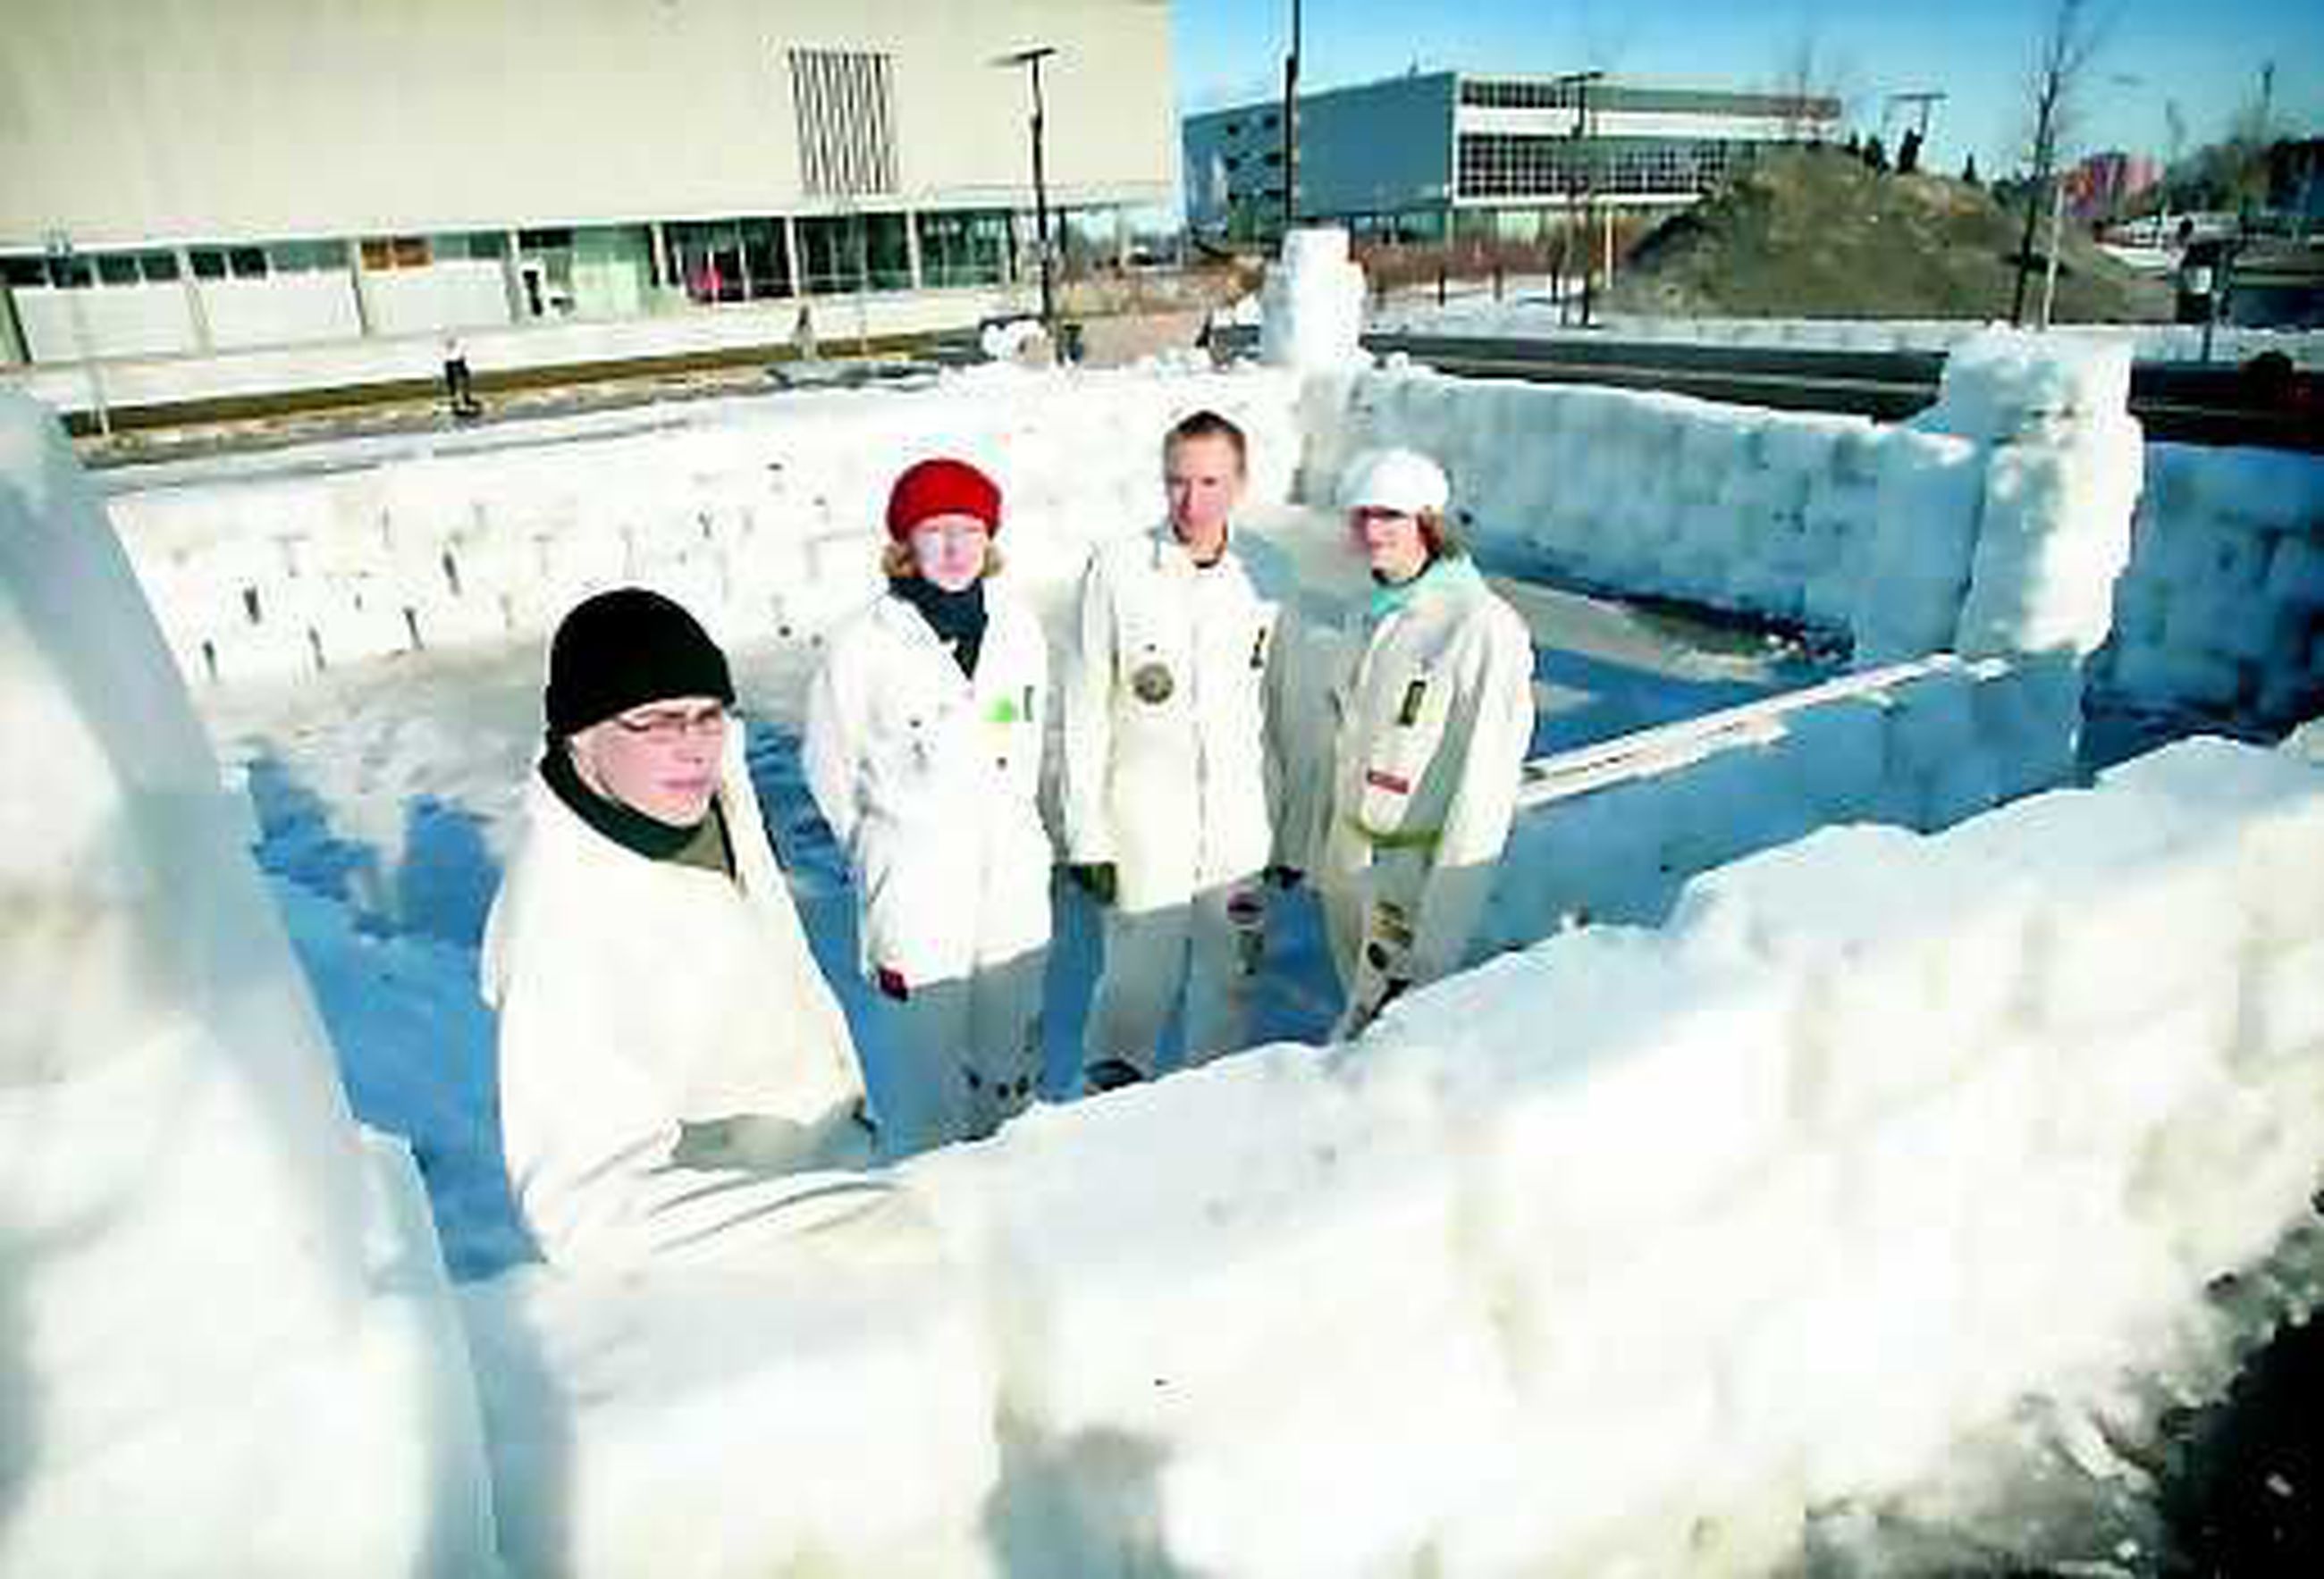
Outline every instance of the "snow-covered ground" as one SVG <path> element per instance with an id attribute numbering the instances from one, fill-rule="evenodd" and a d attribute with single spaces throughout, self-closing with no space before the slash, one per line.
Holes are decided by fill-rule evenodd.
<path id="1" fill-rule="evenodd" d="M 1373 309 L 1365 326 L 1374 332 L 1540 338 L 1576 338 L 1860 352 L 1945 353 L 1988 326 L 1976 320 L 1695 317 L 1600 312 L 1591 329 L 1568 323 L 1546 277 L 1510 277 L 1498 295 L 1489 287 L 1468 281 L 1438 304 L 1432 294 L 1406 294 Z M 2063 340 L 2126 342 L 2142 362 L 2203 361 L 2204 332 L 2195 326 L 2145 324 L 2110 326 L 2061 325 L 2049 331 Z M 2301 368 L 2324 369 L 2324 332 L 2255 329 L 2227 326 L 2213 329 L 2209 361 L 2236 364 L 2270 350 L 2282 352 Z"/>
<path id="2" fill-rule="evenodd" d="M 1960 1554 L 2144 1573 L 2158 1520 L 2134 1452 L 2169 1400 L 2214 1388 L 2240 1350 L 2318 1297 L 2303 1221 L 2324 1133 L 2324 776 L 2294 755 L 2199 741 L 2070 788 L 2077 648 L 2128 553 L 2128 500 L 2078 466 L 2118 437 L 2076 403 L 2120 370 L 2103 359 L 2054 374 L 2006 345 L 1965 368 L 2052 401 L 2030 438 L 1965 391 L 1946 454 L 1977 486 L 1889 490 L 1897 530 L 1944 521 L 1955 492 L 2001 500 L 1953 535 L 1945 624 L 1988 645 L 1771 698 L 1821 674 L 1798 651 L 1531 587 L 1545 745 L 1610 753 L 1544 770 L 1502 886 L 1532 896 L 1586 876 L 1654 893 L 1628 924 L 1523 927 L 1485 967 L 1402 1001 L 1358 1044 L 1314 1045 L 1333 1008 L 1306 895 L 1280 902 L 1259 1049 L 1125 1093 L 1068 1101 L 1091 917 L 1061 889 L 1047 1103 L 991 1142 L 915 1159 L 885 1180 L 926 1229 L 913 1253 L 807 1243 L 749 1276 L 566 1278 L 525 1262 L 499 1173 L 487 1021 L 473 995 L 475 936 L 538 737 L 539 636 L 579 579 L 646 574 L 697 599 L 738 654 L 755 773 L 825 969 L 851 982 L 842 873 L 798 785 L 794 728 L 816 624 L 869 585 L 872 491 L 909 454 L 958 445 L 1004 473 L 1011 573 L 1052 600 L 1091 539 L 1153 519 L 1155 435 L 1194 402 L 1233 409 L 1259 439 L 1250 548 L 1276 588 L 1318 617 L 1346 591 L 1313 499 L 1353 434 L 1346 382 L 1274 375 L 967 376 L 922 392 L 694 408 L 667 427 L 549 426 L 414 454 L 409 442 L 179 470 L 114 498 L 163 630 L 143 623 L 102 526 L 34 418 L 0 423 L 0 710 L 16 738 L 58 741 L 40 791 L 7 800 L 0 868 L 25 902 L 6 962 L 10 1000 L 58 1005 L 1 1062 L 0 1574 L 106 1572 L 99 1509 L 139 1508 L 141 1570 L 279 1572 L 310 1570 L 469 1573 L 484 1538 L 523 1574 L 1453 1574 L 1956 1571 Z M 1384 379 L 1360 419 L 1434 435 L 1480 499 L 1546 498 L 1539 457 L 1607 440 L 1587 489 L 1670 502 L 1681 479 L 1645 460 L 1679 409 L 1578 401 L 1555 446 L 1520 443 L 1519 402 Z M 1740 508 L 1803 527 L 1766 477 L 1833 467 L 1830 497 L 1881 508 L 1874 435 L 1708 419 L 1682 458 Z M 1726 528 L 1640 564 L 1778 599 L 1831 574 L 1794 530 L 1775 575 Z M 270 909 L 222 821 L 171 657 L 247 795 Z M 1932 628 L 1920 577 L 1858 578 L 1846 609 L 1860 629 Z M 232 1094 L 193 1149 L 169 1143 L 189 1074 Z M 400 1152 L 346 1122 L 408 1140 L 435 1222 L 414 1223 Z M 365 1525 L 310 1489 L 320 1472 L 378 1495 Z M 1586 523 L 1609 564 L 1646 510 Z M 2206 1296 L 2221 1272 L 2273 1269 L 2238 1301 Z M 1882 537 L 1834 509 L 1821 546 Z M 2039 665 L 2009 650 L 2029 630 L 2067 645 Z M 1595 822 L 1596 865 L 1558 839 Z"/>

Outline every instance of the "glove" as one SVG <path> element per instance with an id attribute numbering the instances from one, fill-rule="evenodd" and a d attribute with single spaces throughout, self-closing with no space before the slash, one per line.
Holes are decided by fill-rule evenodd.
<path id="1" fill-rule="evenodd" d="M 1286 865 L 1276 864 L 1267 868 L 1264 874 L 1266 880 L 1272 886 L 1286 891 L 1296 887 L 1304 879 L 1305 875 L 1302 869 Z"/>
<path id="2" fill-rule="evenodd" d="M 1101 906 L 1111 906 L 1115 901 L 1118 890 L 1118 875 L 1115 864 L 1111 862 L 1073 864 L 1068 869 L 1073 880 L 1080 886 Z"/>

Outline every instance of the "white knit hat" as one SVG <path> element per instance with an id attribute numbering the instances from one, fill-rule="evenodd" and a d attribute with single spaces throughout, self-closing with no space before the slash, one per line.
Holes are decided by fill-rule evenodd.
<path id="1" fill-rule="evenodd" d="M 1348 510 L 1369 509 L 1414 516 L 1428 510 L 1442 513 L 1449 502 L 1450 486 L 1444 472 L 1429 457 L 1406 448 L 1387 448 L 1360 454 L 1351 466 L 1342 487 L 1342 506 Z"/>

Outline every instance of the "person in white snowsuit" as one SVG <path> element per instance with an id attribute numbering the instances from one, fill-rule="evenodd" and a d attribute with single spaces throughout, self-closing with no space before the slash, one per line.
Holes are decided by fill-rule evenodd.
<path id="1" fill-rule="evenodd" d="M 859 1069 L 842 1012 L 812 958 L 743 765 L 742 730 L 728 717 L 733 692 L 724 656 L 682 607 L 642 588 L 602 592 L 574 608 L 555 633 L 546 693 L 547 749 L 525 794 L 526 827 L 489 913 L 481 959 L 481 990 L 498 1014 L 499 1099 L 505 1157 L 518 1209 L 545 1258 L 565 1266 L 747 1259 L 753 1245 L 874 1209 L 889 1187 L 850 1172 L 871 1157 Z"/>
<path id="2" fill-rule="evenodd" d="M 1489 895 L 1509 829 L 1533 721 L 1531 639 L 1518 614 L 1489 588 L 1445 524 L 1450 482 L 1434 461 L 1411 450 L 1388 449 L 1357 458 L 1342 490 L 1353 546 L 1368 558 L 1375 584 L 1362 634 L 1333 689 L 1337 718 L 1330 813 L 1317 842 L 1316 870 L 1330 942 L 1348 1004 L 1334 1035 L 1352 1036 L 1400 992 L 1459 969 Z"/>
<path id="3" fill-rule="evenodd" d="M 802 761 L 807 785 L 848 861 L 857 895 L 860 967 L 886 1001 L 887 1040 L 899 1058 L 878 1094 L 883 1143 L 893 1156 L 992 1132 L 1031 1102 L 1040 1072 L 1043 975 L 1050 937 L 1053 852 L 1038 811 L 1047 687 L 1047 640 L 1035 616 L 991 581 L 1003 501 L 996 483 L 967 463 L 940 457 L 914 464 L 895 482 L 887 508 L 886 593 L 836 630 L 810 690 Z"/>
<path id="4" fill-rule="evenodd" d="M 1238 427 L 1215 413 L 1197 412 L 1172 428 L 1162 452 L 1169 519 L 1155 530 L 1099 546 L 1082 582 L 1075 643 L 1061 699 L 1064 722 L 1061 798 L 1066 854 L 1075 877 L 1104 906 L 1102 973 L 1088 1017 L 1084 1045 L 1085 1084 L 1100 1090 L 1152 1076 L 1166 1024 L 1183 1000 L 1185 1062 L 1194 1064 L 1244 1043 L 1250 988 L 1262 950 L 1265 907 L 1261 877 L 1271 858 L 1268 698 L 1278 606 L 1259 595 L 1231 542 L 1231 517 L 1246 482 L 1246 440 Z"/>

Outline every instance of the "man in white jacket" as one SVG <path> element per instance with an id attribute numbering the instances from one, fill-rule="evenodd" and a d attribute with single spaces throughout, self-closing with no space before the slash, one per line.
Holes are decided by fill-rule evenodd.
<path id="1" fill-rule="evenodd" d="M 743 764 L 742 730 L 728 716 L 734 694 L 724 656 L 682 607 L 632 587 L 593 596 L 568 613 L 553 639 L 546 698 L 548 747 L 526 795 L 527 826 L 490 912 L 480 965 L 484 996 L 497 1009 L 500 1107 L 507 1166 L 521 1214 L 545 1257 L 566 1266 L 747 1259 L 762 1242 L 871 1211 L 890 1187 L 847 1172 L 870 1158 L 860 1074 L 841 1010 L 813 961 Z"/>
<path id="2" fill-rule="evenodd" d="M 1488 587 L 1445 524 L 1450 482 L 1434 461 L 1408 449 L 1388 449 L 1357 458 L 1342 490 L 1353 546 L 1367 557 L 1374 583 L 1364 638 L 1333 688 L 1338 715 L 1329 822 L 1322 831 L 1317 876 L 1333 953 L 1348 1000 L 1336 1035 L 1354 1035 L 1398 993 L 1459 969 L 1489 895 L 1509 829 L 1533 722 L 1531 639 L 1519 616 Z"/>
<path id="3" fill-rule="evenodd" d="M 1104 907 L 1103 960 L 1084 1039 L 1085 1082 L 1099 1090 L 1151 1076 L 1164 1028 L 1183 998 L 1185 1060 L 1192 1064 L 1242 1044 L 1265 916 L 1260 877 L 1270 858 L 1267 701 L 1277 606 L 1259 596 L 1230 542 L 1231 515 L 1245 485 L 1245 436 L 1227 418 L 1201 411 L 1175 426 L 1162 454 L 1169 519 L 1155 531 L 1103 544 L 1093 555 L 1082 584 L 1075 647 L 1062 695 L 1064 733 L 1061 793 L 1065 843 L 1075 877 Z"/>
<path id="4" fill-rule="evenodd" d="M 1040 1070 L 1040 1007 L 1050 924 L 1051 848 L 1038 809 L 1047 706 L 1047 640 L 1034 615 L 992 583 L 1002 503 L 999 486 L 973 465 L 939 457 L 910 466 L 892 487 L 887 512 L 886 593 L 836 630 L 810 690 L 802 759 L 807 785 L 849 863 L 857 895 L 860 966 L 888 1005 L 884 1018 L 898 1060 L 879 1092 L 883 1144 L 892 1156 L 991 1133 L 1030 1103 Z"/>

